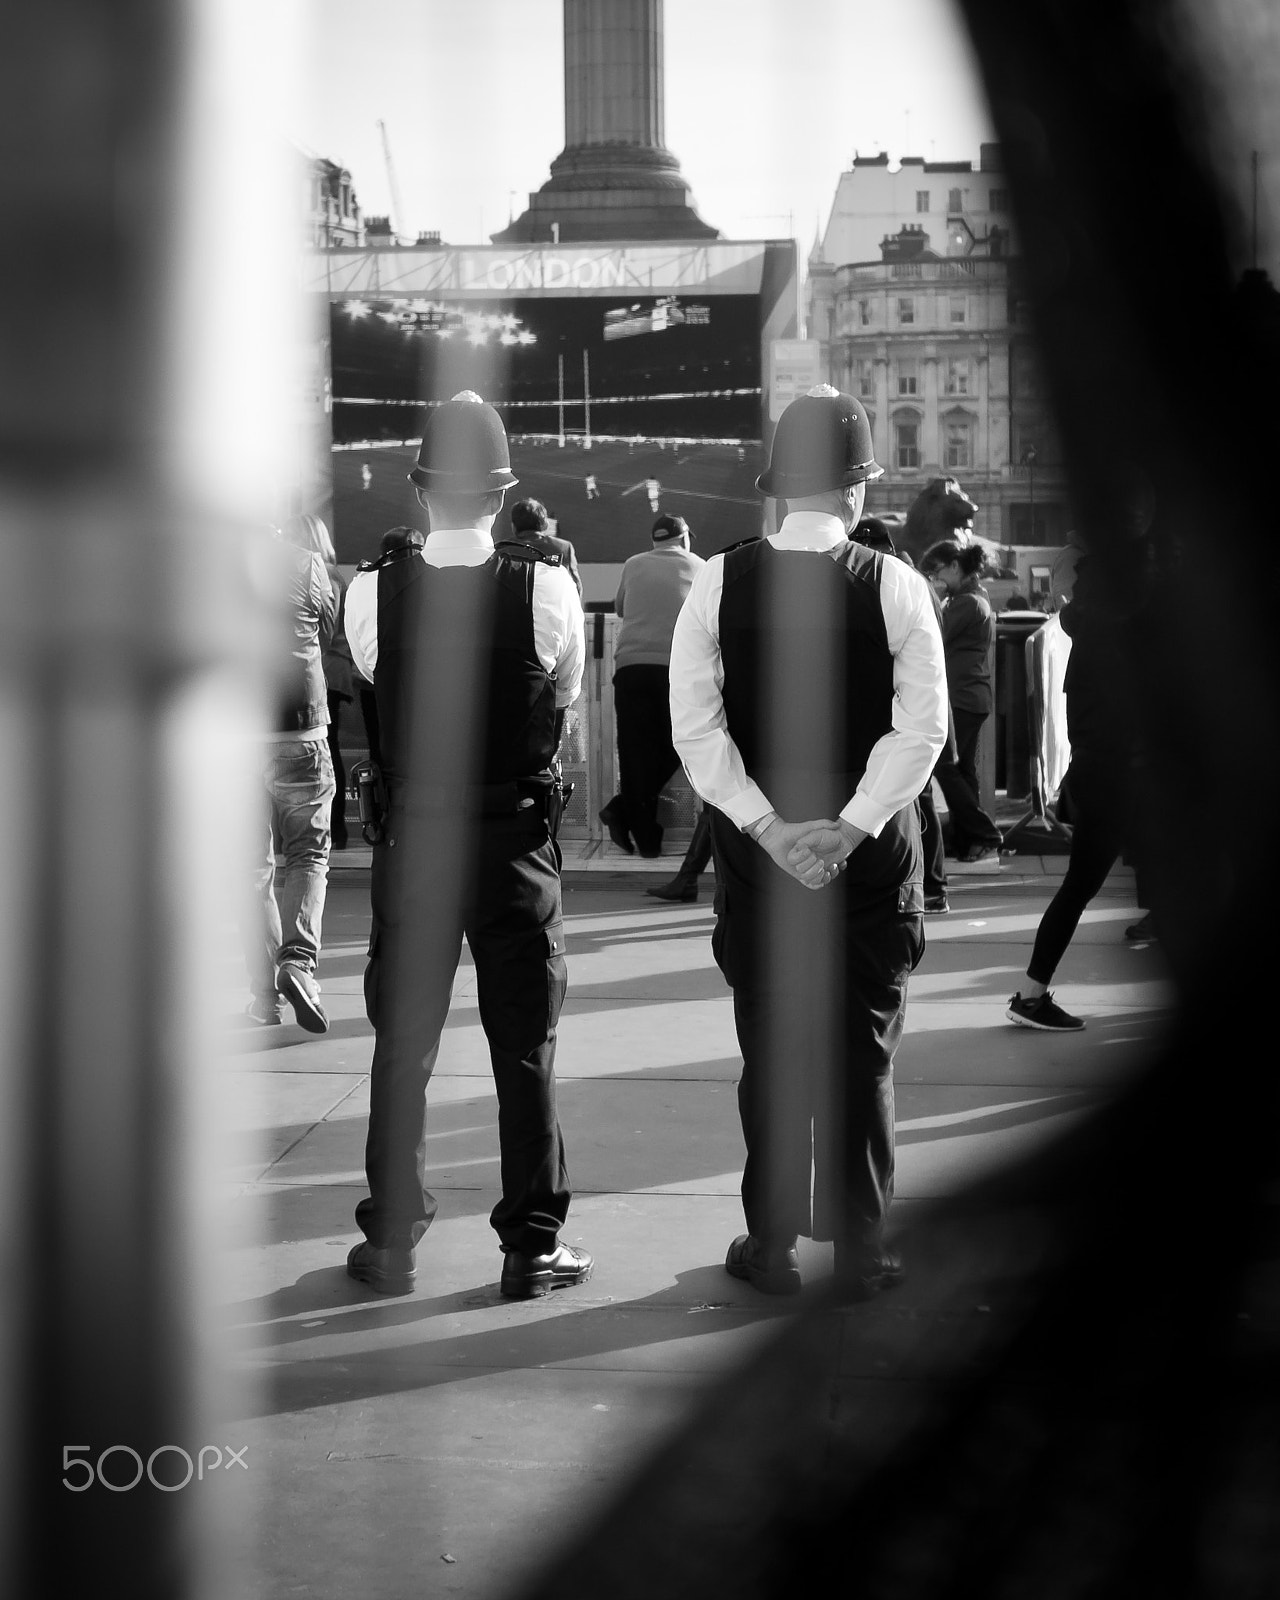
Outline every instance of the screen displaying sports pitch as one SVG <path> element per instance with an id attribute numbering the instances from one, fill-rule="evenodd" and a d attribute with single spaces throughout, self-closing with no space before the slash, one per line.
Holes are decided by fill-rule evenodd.
<path id="1" fill-rule="evenodd" d="M 646 547 L 654 514 L 671 511 L 686 518 L 704 555 L 758 531 L 761 501 L 753 482 L 761 467 L 761 307 L 759 295 L 696 292 L 495 298 L 334 298 L 329 307 L 332 370 L 334 530 L 341 562 L 374 556 L 386 528 L 424 519 L 407 478 L 431 402 L 470 388 L 499 408 L 510 437 L 513 472 L 520 480 L 494 530 L 501 538 L 510 504 L 526 496 L 541 500 L 583 563 L 616 563 Z"/>

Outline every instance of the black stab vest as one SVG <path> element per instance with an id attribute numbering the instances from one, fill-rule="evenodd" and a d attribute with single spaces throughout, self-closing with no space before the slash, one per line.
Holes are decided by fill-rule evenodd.
<path id="1" fill-rule="evenodd" d="M 378 653 L 374 676 L 384 775 L 392 784 L 420 782 L 433 785 L 501 784 L 545 773 L 555 754 L 555 675 L 539 661 L 534 641 L 533 598 L 536 551 L 515 555 L 499 550 L 480 566 L 433 567 L 417 556 L 384 564 L 378 570 Z"/>
<path id="2" fill-rule="evenodd" d="M 893 669 L 879 593 L 883 556 L 854 543 L 840 552 L 850 567 L 821 551 L 777 551 L 767 540 L 755 540 L 726 551 L 719 623 L 724 705 L 728 729 L 749 773 L 783 815 L 792 820 L 837 814 L 857 788 L 873 745 L 892 728 Z"/>

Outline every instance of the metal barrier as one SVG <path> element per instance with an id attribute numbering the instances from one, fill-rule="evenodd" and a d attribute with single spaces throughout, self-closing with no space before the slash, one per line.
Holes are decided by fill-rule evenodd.
<path id="1" fill-rule="evenodd" d="M 621 619 L 612 613 L 590 612 L 586 620 L 587 660 L 580 697 L 567 714 L 561 752 L 566 779 L 576 786 L 560 828 L 561 838 L 594 841 L 606 837 L 598 813 L 618 790 L 618 779 L 613 690 L 614 650 Z M 688 842 L 695 825 L 699 802 L 680 768 L 660 796 L 658 818 L 668 843 Z"/>

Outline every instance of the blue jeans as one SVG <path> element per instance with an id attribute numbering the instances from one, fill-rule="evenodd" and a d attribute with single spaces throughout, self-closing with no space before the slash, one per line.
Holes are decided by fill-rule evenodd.
<path id="1" fill-rule="evenodd" d="M 269 750 L 264 771 L 264 851 L 253 871 L 254 904 L 252 925 L 246 929 L 245 944 L 252 992 L 256 999 L 275 995 L 276 965 L 290 961 L 314 973 L 318 961 L 330 844 L 330 814 L 336 787 L 328 744 L 323 738 L 302 743 L 282 743 Z M 275 885 L 275 840 L 277 836 L 285 863 L 277 897 Z"/>

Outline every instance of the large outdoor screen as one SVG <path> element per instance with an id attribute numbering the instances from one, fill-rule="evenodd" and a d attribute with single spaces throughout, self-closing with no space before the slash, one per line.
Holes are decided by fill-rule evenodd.
<path id="1" fill-rule="evenodd" d="M 359 296 L 330 302 L 334 455 L 334 522 L 341 561 L 375 555 L 382 531 L 398 523 L 423 522 L 407 478 L 430 404 L 470 388 L 499 407 L 510 437 L 513 470 L 520 483 L 507 502 L 530 495 L 543 501 L 582 562 L 617 562 L 645 547 L 655 511 L 676 512 L 690 521 L 699 550 L 708 553 L 758 530 L 760 498 L 752 485 L 760 468 L 761 318 L 759 297 L 751 294 L 681 293 L 447 300 Z"/>

